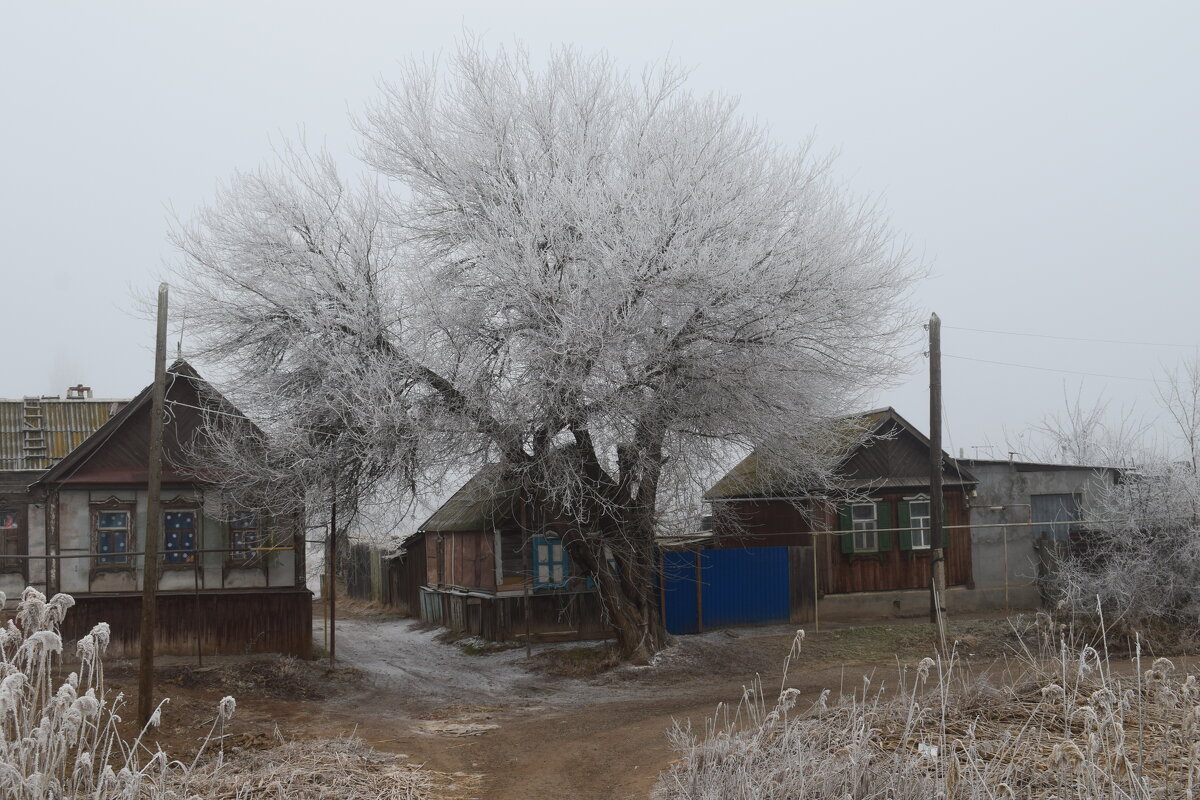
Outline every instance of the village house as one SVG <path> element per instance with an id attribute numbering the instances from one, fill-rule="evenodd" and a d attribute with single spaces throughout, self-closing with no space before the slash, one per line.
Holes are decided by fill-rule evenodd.
<path id="1" fill-rule="evenodd" d="M 178 360 L 168 370 L 162 487 L 162 536 L 159 546 L 156 650 L 161 653 L 200 654 L 266 651 L 308 656 L 311 651 L 311 594 L 305 587 L 303 522 L 292 516 L 260 514 L 229 507 L 215 487 L 198 476 L 195 447 L 206 409 L 240 416 L 186 361 Z M 28 480 L 25 491 L 6 494 L 20 532 L 15 547 L 37 557 L 26 561 L 26 572 L 9 581 L 6 590 L 26 583 L 48 594 L 66 592 L 77 602 L 64 625 L 64 636 L 74 639 L 102 620 L 112 628 L 112 650 L 119 655 L 137 651 L 147 516 L 150 386 L 127 403 L 107 405 L 77 399 L 76 427 L 91 426 L 90 435 L 55 450 L 47 442 L 47 461 L 22 461 L 22 476 L 7 479 L 10 488 Z M 47 421 L 60 412 L 45 410 Z"/>
<path id="2" fill-rule="evenodd" d="M 697 613 L 690 609 L 689 589 L 675 590 L 668 575 L 666 600 L 668 628 L 692 629 L 691 614 L 698 613 L 701 628 L 712 625 L 703 607 L 705 590 L 716 597 L 754 591 L 771 563 L 777 563 L 774 612 L 744 613 L 736 621 L 807 621 L 817 614 L 822 618 L 879 618 L 927 614 L 931 551 L 930 528 L 930 442 L 922 432 L 888 406 L 848 418 L 868 434 L 867 440 L 846 454 L 839 469 L 849 500 L 840 500 L 830 487 L 814 487 L 802 497 L 786 496 L 761 476 L 757 453 L 750 453 L 704 495 L 712 508 L 712 535 L 695 555 L 701 591 Z M 947 604 L 952 611 L 980 608 L 974 589 L 970 502 L 978 481 L 973 474 L 943 452 L 943 484 Z M 671 600 L 676 595 L 689 605 L 678 620 L 672 620 Z M 721 578 L 719 563 L 740 557 L 744 563 Z M 668 558 L 677 573 L 690 556 L 675 552 Z M 754 552 L 754 558 L 723 555 L 721 549 Z M 705 570 L 705 559 L 711 561 L 712 570 Z"/>
<path id="3" fill-rule="evenodd" d="M 454 630 L 488 639 L 584 640 L 609 637 L 609 628 L 603 620 L 601 601 L 592 582 L 571 560 L 560 538 L 568 522 L 546 517 L 542 506 L 507 478 L 500 464 L 488 464 L 478 471 L 405 541 L 398 597 L 419 596 L 419 618 Z"/>

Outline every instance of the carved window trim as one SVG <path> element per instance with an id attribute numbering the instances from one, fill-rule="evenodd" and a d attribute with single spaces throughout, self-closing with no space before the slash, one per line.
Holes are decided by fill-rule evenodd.
<path id="1" fill-rule="evenodd" d="M 137 552 L 137 511 L 136 502 L 131 500 L 121 500 L 113 495 L 104 500 L 89 502 L 90 529 L 91 571 L 92 575 L 103 573 L 130 573 L 136 569 L 136 557 L 127 554 Z M 126 535 L 125 561 L 121 563 L 108 562 L 103 563 L 99 560 L 103 557 L 114 557 L 110 554 L 101 553 L 100 544 L 100 514 L 105 512 L 122 512 L 127 514 L 128 525 Z"/>

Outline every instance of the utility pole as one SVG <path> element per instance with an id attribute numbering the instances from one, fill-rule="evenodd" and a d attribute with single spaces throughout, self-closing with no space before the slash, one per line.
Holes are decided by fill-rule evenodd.
<path id="1" fill-rule="evenodd" d="M 328 568 L 327 582 L 329 617 L 328 641 L 329 645 L 329 663 L 331 670 L 334 666 L 336 649 L 335 638 L 336 627 L 335 620 L 337 538 L 337 481 L 336 470 L 331 481 L 331 502 L 327 560 Z"/>
<path id="2" fill-rule="evenodd" d="M 157 330 L 155 356 L 155 374 L 152 392 L 149 451 L 147 516 L 142 575 L 142 609 L 139 639 L 140 647 L 138 701 L 138 712 L 140 723 L 143 727 L 148 723 L 153 710 L 153 679 L 156 612 L 156 595 L 158 580 L 158 542 L 162 538 L 161 483 L 166 366 L 168 290 L 167 283 L 161 283 L 158 290 L 157 309 Z"/>
<path id="3" fill-rule="evenodd" d="M 942 438 L 942 402 L 940 318 L 933 312 L 928 325 L 929 336 L 930 388 L 930 530 L 932 551 L 930 565 L 930 609 L 931 621 L 937 628 L 940 643 L 946 642 L 946 626 L 944 601 L 945 587 Z"/>

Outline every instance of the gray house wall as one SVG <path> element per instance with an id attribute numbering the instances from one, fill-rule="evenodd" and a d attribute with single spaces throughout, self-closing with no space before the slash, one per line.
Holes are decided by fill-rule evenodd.
<path id="1" fill-rule="evenodd" d="M 1000 609 L 1012 609 L 1032 609 L 1041 607 L 1043 599 L 1037 582 L 1052 568 L 1056 544 L 1044 536 L 1044 531 L 1029 526 L 1033 495 L 1077 494 L 1082 520 L 1094 519 L 1097 500 L 1104 487 L 1114 485 L 1119 473 L 1116 469 L 1097 467 L 1071 467 L 1008 461 L 963 460 L 979 481 L 976 495 L 971 501 L 972 549 L 976 592 L 983 594 L 982 605 Z"/>

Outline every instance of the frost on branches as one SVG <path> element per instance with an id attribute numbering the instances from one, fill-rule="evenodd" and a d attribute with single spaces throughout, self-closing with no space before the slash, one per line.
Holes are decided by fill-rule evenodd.
<path id="1" fill-rule="evenodd" d="M 1159 405 L 1172 434 L 1157 448 L 1107 445 L 1106 452 L 1117 453 L 1121 463 L 1135 464 L 1124 471 L 1118 485 L 1108 487 L 1096 504 L 1095 517 L 1105 522 L 1086 532 L 1081 548 L 1066 558 L 1055 579 L 1067 607 L 1080 611 L 1094 610 L 1098 600 L 1107 611 L 1106 616 L 1135 628 L 1161 621 L 1195 630 L 1200 620 L 1200 397 L 1200 360 L 1190 359 L 1158 382 Z"/>
<path id="2" fill-rule="evenodd" d="M 290 149 L 272 166 L 237 176 L 175 238 L 183 254 L 177 281 L 188 331 L 225 370 L 229 391 L 267 433 L 252 447 L 239 435 L 222 436 L 218 416 L 210 430 L 215 462 L 243 492 L 277 493 L 295 478 L 308 492 L 325 491 L 336 473 L 341 497 L 422 492 L 485 461 L 501 461 L 526 490 L 578 524 L 565 542 L 572 558 L 593 573 L 626 657 L 645 659 L 660 643 L 651 574 L 654 532 L 672 501 L 702 487 L 737 452 L 756 447 L 776 486 L 828 485 L 847 432 L 830 424 L 897 372 L 908 315 L 911 262 L 876 209 L 849 199 L 831 178 L 829 162 L 773 142 L 765 129 L 740 117 L 734 100 L 688 93 L 682 73 L 668 66 L 631 77 L 608 60 L 561 50 L 539 69 L 524 52 L 485 52 L 467 43 L 443 69 L 412 63 L 357 120 L 368 177 L 359 183 L 340 179 L 330 156 Z"/>

